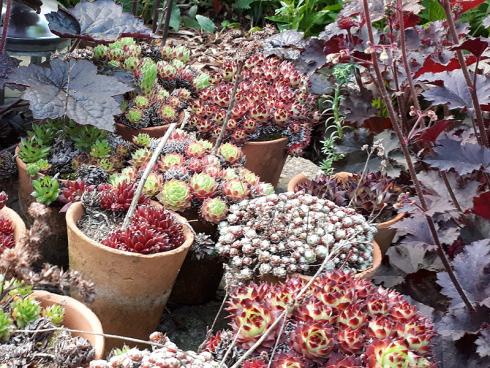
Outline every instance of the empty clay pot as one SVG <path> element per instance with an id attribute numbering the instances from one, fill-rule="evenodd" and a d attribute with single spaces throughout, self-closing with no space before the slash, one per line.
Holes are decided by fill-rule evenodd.
<path id="1" fill-rule="evenodd" d="M 128 141 L 132 141 L 132 138 L 140 133 L 144 133 L 149 135 L 150 137 L 157 138 L 163 137 L 169 126 L 168 124 L 161 126 L 151 127 L 136 129 L 127 126 L 127 125 L 120 123 L 116 123 L 116 133 Z"/>
<path id="2" fill-rule="evenodd" d="M 245 167 L 259 176 L 262 181 L 276 186 L 278 182 L 287 158 L 287 150 L 288 138 L 280 138 L 275 140 L 267 141 L 248 142 L 241 148 L 246 158 Z"/>
<path id="3" fill-rule="evenodd" d="M 169 302 L 178 304 L 193 305 L 203 304 L 214 299 L 223 274 L 223 263 L 219 256 L 201 259 L 196 259 L 190 250 L 177 277 Z M 217 225 L 204 221 L 199 217 L 197 209 L 193 208 L 182 213 L 182 216 L 186 218 L 196 233 L 204 233 L 211 236 L 214 240 L 217 234 Z"/>
<path id="4" fill-rule="evenodd" d="M 81 276 L 95 283 L 96 298 L 91 307 L 99 317 L 106 333 L 145 339 L 156 329 L 170 294 L 178 273 L 193 242 L 194 236 L 185 219 L 180 216 L 176 215 L 178 221 L 184 224 L 185 242 L 179 248 L 166 252 L 146 255 L 113 249 L 91 239 L 84 234 L 77 226 L 77 222 L 84 213 L 84 209 L 80 201 L 71 205 L 66 214 L 68 237 L 70 269 L 80 272 Z M 120 341 L 108 340 L 107 344 L 111 347 L 122 345 Z"/>
<path id="5" fill-rule="evenodd" d="M 86 333 L 73 333 L 73 335 L 82 337 L 89 341 L 95 350 L 95 359 L 102 359 L 104 356 L 105 338 L 100 334 L 103 334 L 102 326 L 97 316 L 86 306 L 80 302 L 70 297 L 51 293 L 46 291 L 34 290 L 32 296 L 39 301 L 42 307 L 45 308 L 55 304 L 61 305 L 64 309 L 64 319 L 63 324 L 65 328 L 88 332 Z"/>
<path id="6" fill-rule="evenodd" d="M 390 228 L 392 225 L 403 219 L 405 215 L 404 213 L 400 213 L 391 219 L 387 221 L 375 224 L 378 230 L 375 236 L 374 240 L 378 243 L 381 254 L 385 254 L 385 253 L 390 246 L 396 233 L 395 229 Z M 302 172 L 292 178 L 289 182 L 287 189 L 294 192 L 296 187 L 300 184 L 305 182 L 309 180 Z M 353 174 L 346 172 L 340 172 L 334 175 L 341 178 L 349 176 Z"/>
<path id="7" fill-rule="evenodd" d="M 13 210 L 7 207 L 4 207 L 4 208 L 0 210 L 0 218 L 5 218 L 9 219 L 12 223 L 14 228 L 14 235 L 15 243 L 17 244 L 18 243 L 20 239 L 27 235 L 27 231 L 24 222 L 20 216 Z"/>

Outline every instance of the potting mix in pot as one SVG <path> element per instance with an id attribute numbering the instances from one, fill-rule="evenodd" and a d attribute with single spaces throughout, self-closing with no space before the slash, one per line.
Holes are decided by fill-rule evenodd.
<path id="1" fill-rule="evenodd" d="M 488 2 L 480 1 L 258 1 L 166 2 L 62 1 L 59 10 L 49 12 L 49 2 L 5 0 L 1 13 L 0 58 L 0 122 L 0 368 L 433 368 L 490 367 L 489 208 L 490 198 L 488 108 L 490 103 Z M 64 46 L 44 61 L 23 66 L 9 55 L 14 30 L 19 30 L 19 12 L 36 24 L 45 24 Z M 37 32 L 29 35 L 29 46 L 36 45 Z"/>

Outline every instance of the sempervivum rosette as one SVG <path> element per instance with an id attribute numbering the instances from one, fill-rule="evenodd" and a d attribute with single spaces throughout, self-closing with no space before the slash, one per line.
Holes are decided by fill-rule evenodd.
<path id="1" fill-rule="evenodd" d="M 301 293 L 307 282 L 299 278 L 292 278 L 278 284 L 263 283 L 237 287 L 231 290 L 227 309 L 231 321 L 229 330 L 222 331 L 211 337 L 204 347 L 220 361 L 231 344 L 237 344 L 233 356 L 228 356 L 225 363 L 233 366 L 248 348 L 262 338 L 260 345 L 241 366 L 266 368 L 271 361 L 271 368 L 383 368 L 393 367 L 435 368 L 430 346 L 434 332 L 431 323 L 423 316 L 397 292 L 378 287 L 365 280 L 357 279 L 341 270 L 320 275 L 305 292 Z M 274 321 L 279 318 L 285 321 L 270 329 Z M 384 329 L 384 334 L 377 334 L 378 328 Z"/>
<path id="2" fill-rule="evenodd" d="M 281 136 L 288 137 L 289 154 L 301 154 L 303 150 L 310 142 L 312 126 L 319 121 L 315 99 L 308 91 L 308 79 L 299 72 L 290 61 L 282 61 L 276 57 L 266 57 L 257 53 L 247 59 L 243 68 L 241 81 L 236 94 L 235 104 L 231 112 L 231 118 L 227 123 L 225 133 L 225 140 L 241 146 L 245 141 L 274 139 Z M 223 75 L 216 76 L 217 81 L 214 85 L 201 90 L 200 99 L 194 101 L 191 105 L 193 114 L 190 120 L 191 125 L 198 131 L 199 135 L 207 139 L 217 139 L 226 115 L 226 111 L 231 99 L 231 94 L 236 76 L 237 66 L 234 62 L 228 62 L 224 64 Z"/>
<path id="3" fill-rule="evenodd" d="M 314 273 L 323 260 L 334 251 L 335 255 L 327 265 L 327 269 L 341 268 L 354 272 L 364 271 L 372 266 L 373 258 L 372 240 L 376 229 L 352 209 L 338 206 L 331 202 L 307 194 L 287 192 L 278 195 L 274 194 L 250 200 L 245 200 L 230 207 L 230 212 L 226 220 L 219 225 L 220 237 L 216 246 L 217 252 L 229 260 L 227 267 L 230 275 L 245 280 L 270 275 L 281 277 L 298 272 L 303 274 Z M 338 250 L 340 242 L 342 246 Z"/>
<path id="4" fill-rule="evenodd" d="M 195 209 L 203 220 L 212 223 L 217 224 L 225 218 L 228 212 L 229 206 L 242 200 L 272 193 L 274 189 L 268 184 L 264 183 L 254 174 L 243 167 L 244 158 L 241 149 L 233 144 L 227 143 L 220 146 L 216 153 L 212 153 L 213 146 L 209 141 L 197 139 L 192 135 L 181 130 L 176 130 L 166 144 L 158 161 L 145 185 L 145 194 L 156 199 L 167 209 L 183 213 Z M 116 175 L 112 175 L 110 179 L 112 184 L 123 182 L 136 182 L 141 172 L 146 166 L 150 158 L 153 141 L 145 142 L 144 134 L 135 136 L 134 143 L 140 147 L 142 141 L 147 147 L 138 148 L 132 154 L 132 168 L 126 168 Z"/>

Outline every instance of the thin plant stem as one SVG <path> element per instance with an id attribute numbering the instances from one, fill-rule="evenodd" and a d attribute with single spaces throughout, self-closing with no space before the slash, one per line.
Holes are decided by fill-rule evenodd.
<path id="1" fill-rule="evenodd" d="M 471 97 L 473 106 L 475 113 L 476 121 L 479 131 L 481 141 L 485 147 L 490 147 L 490 144 L 484 121 L 483 116 L 476 89 L 476 84 L 473 83 L 467 66 L 463 54 L 461 50 L 456 50 L 456 54 Z M 458 36 L 451 7 L 449 0 L 442 0 L 442 6 L 443 6 L 448 24 L 449 35 L 451 36 L 453 43 L 457 45 L 459 42 Z M 475 69 L 475 74 L 478 72 Z"/>
<path id="2" fill-rule="evenodd" d="M 417 177 L 414 165 L 411 158 L 407 143 L 402 133 L 399 120 L 387 91 L 383 83 L 383 77 L 378 62 L 376 52 L 371 53 L 371 62 L 376 76 L 379 91 L 387 107 L 392 124 L 401 146 L 404 157 L 422 209 L 424 211 L 427 224 L 435 245 L 437 246 L 438 254 L 447 272 L 457 291 L 467 308 L 474 313 L 474 307 L 461 286 L 453 270 L 441 243 L 438 236 L 436 228 L 431 216 L 427 215 L 428 206 L 422 191 L 421 185 Z M 363 0 L 363 11 L 368 32 L 369 41 L 375 45 L 373 30 L 368 6 L 368 0 Z"/>
<path id="3" fill-rule="evenodd" d="M 226 130 L 226 126 L 228 122 L 231 117 L 231 113 L 235 105 L 236 99 L 236 94 L 238 90 L 238 87 L 241 81 L 241 73 L 243 69 L 244 64 L 244 60 L 240 60 L 237 69 L 234 83 L 233 88 L 231 92 L 230 101 L 225 117 L 223 121 L 220 133 L 213 148 L 212 152 L 215 153 L 220 146 L 224 138 L 224 135 Z"/>
<path id="4" fill-rule="evenodd" d="M 131 204 L 125 217 L 123 223 L 122 228 L 123 230 L 127 229 L 130 223 L 132 217 L 135 211 L 143 191 L 144 186 L 148 177 L 157 161 L 163 148 L 170 137 L 170 136 L 176 127 L 178 123 L 173 123 L 169 125 L 169 126 L 164 136 L 161 138 L 146 167 L 139 182 L 133 197 Z"/>
<path id="5" fill-rule="evenodd" d="M 86 331 L 74 329 L 71 329 L 63 327 L 54 327 L 50 328 L 31 330 L 14 330 L 13 333 L 15 334 L 20 333 L 33 334 L 41 332 L 68 331 L 66 332 L 75 333 L 93 335 L 98 336 L 132 342 L 140 344 L 144 344 L 162 348 L 166 346 L 164 345 L 149 341 L 127 337 L 118 335 L 103 333 L 99 333 L 90 331 Z"/>
<path id="6" fill-rule="evenodd" d="M 442 178 L 448 192 L 454 205 L 459 212 L 463 213 L 462 207 L 460 205 L 451 186 L 448 179 L 446 172 L 442 171 L 440 171 L 441 178 Z"/>
<path id="7" fill-rule="evenodd" d="M 223 366 L 232 350 L 234 346 L 235 346 L 242 328 L 242 326 L 241 325 L 234 337 L 232 342 L 224 355 L 224 356 L 220 363 L 218 368 L 224 367 Z"/>
<path id="8" fill-rule="evenodd" d="M 272 351 L 269 357 L 269 362 L 267 368 L 271 368 L 272 364 L 274 361 L 273 359 L 278 346 L 286 324 L 287 320 L 287 315 L 285 314 L 283 318 L 283 322 L 282 323 L 277 337 Z"/>
<path id="9" fill-rule="evenodd" d="M 201 351 L 206 341 L 211 335 L 217 322 L 219 317 L 221 314 L 223 310 L 225 305 L 228 298 L 228 293 L 226 290 L 224 298 L 216 315 L 211 326 L 209 327 L 207 332 L 206 334 L 206 338 L 203 342 L 199 347 L 198 351 Z"/>
<path id="10" fill-rule="evenodd" d="M 155 33 L 157 29 L 158 21 L 158 10 L 160 6 L 161 2 L 161 0 L 155 0 L 153 1 L 152 18 L 152 31 Z"/>
<path id="11" fill-rule="evenodd" d="M 3 22 L 2 33 L 0 40 L 0 55 L 3 55 L 5 51 L 6 47 L 8 31 L 10 20 L 12 8 L 12 0 L 6 0 L 6 8 Z"/>
<path id="12" fill-rule="evenodd" d="M 170 22 L 173 5 L 173 0 L 167 0 L 165 10 L 165 18 L 162 32 L 162 46 L 165 46 L 168 37 Z"/>

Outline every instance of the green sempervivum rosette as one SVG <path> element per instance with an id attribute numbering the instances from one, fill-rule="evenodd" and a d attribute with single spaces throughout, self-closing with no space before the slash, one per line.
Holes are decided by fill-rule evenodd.
<path id="1" fill-rule="evenodd" d="M 204 199 L 209 197 L 213 195 L 216 189 L 217 185 L 216 180 L 210 175 L 203 173 L 196 173 L 191 177 L 190 184 L 191 189 L 194 196 L 200 199 Z"/>
<path id="2" fill-rule="evenodd" d="M 204 200 L 202 206 L 201 204 L 200 213 L 203 219 L 211 223 L 215 223 L 216 224 L 220 222 L 225 219 L 228 212 L 228 206 L 225 200 L 221 198 L 217 197 L 215 198 L 208 198 Z"/>
<path id="3" fill-rule="evenodd" d="M 1 310 L 0 311 L 0 341 L 5 341 L 9 339 L 11 331 L 14 328 L 12 318 L 11 320 L 10 315 L 5 312 Z"/>
<path id="4" fill-rule="evenodd" d="M 193 79 L 193 85 L 197 90 L 201 90 L 210 86 L 211 82 L 210 81 L 210 77 L 209 75 L 205 73 L 202 73 Z"/>
<path id="5" fill-rule="evenodd" d="M 157 69 L 157 65 L 152 60 L 147 58 L 146 60 L 145 58 L 141 67 L 140 88 L 144 93 L 149 94 L 155 85 L 158 75 Z"/>
<path id="6" fill-rule="evenodd" d="M 148 134 L 144 133 L 140 133 L 133 137 L 132 142 L 136 145 L 142 148 L 146 148 L 150 147 L 151 143 L 151 138 Z"/>
<path id="7" fill-rule="evenodd" d="M 143 111 L 137 108 L 132 108 L 127 111 L 126 110 L 125 116 L 128 121 L 132 124 L 136 125 L 141 121 L 143 117 Z"/>
<path id="8" fill-rule="evenodd" d="M 181 155 L 177 153 L 169 153 L 160 158 L 158 162 L 159 169 L 164 172 L 173 167 L 180 166 L 184 163 L 184 157 Z"/>
<path id="9" fill-rule="evenodd" d="M 149 197 L 153 197 L 157 195 L 160 191 L 162 187 L 163 181 L 163 179 L 161 175 L 154 173 L 150 173 L 144 185 L 143 191 L 145 195 Z"/>
<path id="10" fill-rule="evenodd" d="M 39 302 L 28 297 L 26 298 L 21 298 L 17 300 L 13 303 L 12 315 L 15 320 L 16 324 L 19 328 L 23 328 L 40 317 L 41 312 L 41 308 Z"/>
<path id="11" fill-rule="evenodd" d="M 44 176 L 40 178 L 32 181 L 32 185 L 34 190 L 31 194 L 38 202 L 47 205 L 49 205 L 57 200 L 60 193 L 59 185 L 58 180 L 52 177 L 48 176 Z"/>
<path id="12" fill-rule="evenodd" d="M 54 325 L 59 326 L 61 326 L 63 322 L 64 318 L 64 308 L 60 305 L 55 304 L 44 309 L 42 313 L 43 317 L 44 317 L 51 321 Z"/>
<path id="13" fill-rule="evenodd" d="M 186 155 L 190 157 L 196 157 L 200 158 L 204 156 L 207 152 L 207 150 L 202 143 L 198 142 L 191 142 L 186 149 Z"/>
<path id="14" fill-rule="evenodd" d="M 237 179 L 232 179 L 224 183 L 223 188 L 223 192 L 227 198 L 233 201 L 237 202 L 247 198 L 250 193 L 249 185 L 245 182 L 241 180 Z"/>
<path id="15" fill-rule="evenodd" d="M 221 145 L 219 149 L 219 153 L 223 158 L 225 161 L 232 165 L 238 162 L 242 157 L 242 152 L 240 148 L 230 143 L 226 143 L 222 145 Z"/>
<path id="16" fill-rule="evenodd" d="M 163 185 L 162 190 L 158 195 L 157 198 L 164 206 L 166 208 L 175 211 L 182 211 L 190 207 L 191 203 L 191 192 L 190 188 L 186 182 L 178 180 L 170 180 Z"/>

